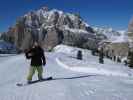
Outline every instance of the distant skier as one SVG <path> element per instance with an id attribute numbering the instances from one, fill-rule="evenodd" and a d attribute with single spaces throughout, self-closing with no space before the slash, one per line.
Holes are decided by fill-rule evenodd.
<path id="1" fill-rule="evenodd" d="M 104 52 L 102 47 L 100 48 L 99 49 L 99 63 L 104 64 Z"/>
<path id="2" fill-rule="evenodd" d="M 43 69 L 42 65 L 45 65 L 46 63 L 46 59 L 45 58 L 43 49 L 39 46 L 38 42 L 34 42 L 33 47 L 28 50 L 25 51 L 25 54 L 27 59 L 31 59 L 31 67 L 30 67 L 27 79 L 27 83 L 30 84 L 32 82 L 32 78 L 36 70 L 37 70 L 38 74 L 38 78 L 40 81 L 43 80 L 42 73 L 43 73 Z"/>
<path id="3" fill-rule="evenodd" d="M 83 57 L 82 52 L 80 49 L 77 53 L 77 59 L 82 60 L 82 55 Z"/>

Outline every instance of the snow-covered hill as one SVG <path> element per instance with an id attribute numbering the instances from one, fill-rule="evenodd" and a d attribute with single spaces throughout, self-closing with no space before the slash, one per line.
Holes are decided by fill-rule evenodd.
<path id="1" fill-rule="evenodd" d="M 116 31 L 111 28 L 103 28 L 97 27 L 93 27 L 94 31 L 98 34 L 104 34 L 104 35 L 108 37 L 106 38 L 111 38 L 113 36 L 120 36 L 120 33 Z"/>
<path id="2" fill-rule="evenodd" d="M 133 71 L 131 70 L 127 67 L 121 64 L 115 63 L 106 59 L 107 62 L 103 65 L 98 64 L 98 58 L 90 55 L 90 51 L 84 50 L 84 57 L 83 61 L 76 60 L 75 57 L 75 53 L 69 51 L 71 51 L 78 52 L 76 51 L 80 48 L 74 48 L 65 46 L 58 46 L 53 53 L 46 53 L 47 64 L 44 68 L 44 72 L 43 75 L 44 77 L 53 76 L 54 80 L 41 82 L 27 86 L 22 87 L 18 87 L 17 88 L 16 83 L 21 82 L 25 82 L 30 62 L 26 60 L 23 54 L 14 56 L 10 56 L 0 57 L 0 90 L 0 100 L 89 100 L 132 100 L 133 96 L 133 78 L 132 73 Z M 64 48 L 64 51 L 68 51 L 68 52 L 61 52 L 62 47 Z M 33 79 L 34 80 L 36 80 L 37 76 L 35 75 Z M 67 67 L 64 67 L 64 63 L 65 65 Z M 96 69 L 94 70 L 91 69 Z M 127 75 L 126 77 L 124 76 Z"/>
<path id="3" fill-rule="evenodd" d="M 97 27 L 93 27 L 93 28 L 97 35 L 98 34 L 102 34 L 106 36 L 108 41 L 113 42 L 120 42 L 118 43 L 128 42 L 128 35 L 126 31 L 127 30 L 120 30 L 122 31 L 113 30 L 112 28 L 108 28 L 104 27 L 106 28 L 102 27 L 104 28 Z"/>
<path id="4" fill-rule="evenodd" d="M 59 46 L 55 47 L 54 51 L 58 53 L 62 53 L 68 56 L 64 57 L 60 57 L 57 59 L 56 59 L 58 63 L 64 67 L 73 71 L 75 71 L 89 73 L 102 75 L 113 76 L 117 76 L 128 77 L 132 75 L 133 77 L 133 71 L 128 68 L 123 66 L 124 64 L 124 62 L 120 64 L 118 64 L 114 62 L 113 62 L 109 59 L 104 58 L 105 62 L 104 60 L 105 63 L 104 64 L 100 64 L 98 63 L 99 59 L 98 58 L 100 57 L 96 56 L 92 56 L 91 51 L 85 49 L 77 48 L 72 47 L 63 45 L 57 45 Z M 78 50 L 81 50 L 83 55 L 83 60 L 78 60 L 76 59 Z M 71 59 L 71 63 L 70 61 Z"/>

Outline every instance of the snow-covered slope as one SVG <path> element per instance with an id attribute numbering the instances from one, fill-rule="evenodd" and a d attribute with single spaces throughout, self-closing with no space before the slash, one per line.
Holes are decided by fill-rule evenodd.
<path id="1" fill-rule="evenodd" d="M 93 27 L 94 31 L 98 34 L 104 34 L 105 35 L 109 38 L 111 38 L 113 36 L 120 36 L 120 33 L 116 31 L 111 28 L 103 28 L 97 27 Z"/>
<path id="2" fill-rule="evenodd" d="M 110 40 L 114 43 L 128 43 L 129 41 L 129 40 L 128 36 L 126 32 L 120 32 L 120 36 L 116 36 L 114 40 Z"/>
<path id="3" fill-rule="evenodd" d="M 90 51 L 85 50 L 84 55 L 85 56 L 83 61 L 76 60 L 71 53 L 67 52 L 66 54 L 61 52 L 59 52 L 60 50 L 59 49 L 63 47 L 62 46 L 58 46 L 58 52 L 56 52 L 57 48 L 54 53 L 46 53 L 47 64 L 44 68 L 44 72 L 43 75 L 44 77 L 53 76 L 54 80 L 41 82 L 32 85 L 21 87 L 17 87 L 16 84 L 18 82 L 25 82 L 26 80 L 30 62 L 26 60 L 23 54 L 22 55 L 10 56 L 0 57 L 0 90 L 0 100 L 89 100 L 132 100 L 133 96 L 133 79 L 132 75 L 125 77 L 125 73 L 132 73 L 132 70 L 129 69 L 121 64 L 114 63 L 110 61 L 105 62 L 104 66 L 98 64 L 97 59 L 97 57 L 92 57 L 89 52 Z M 115 73 L 116 71 L 117 75 L 111 74 L 113 75 L 106 74 L 101 71 L 101 75 L 99 70 L 97 74 L 98 68 L 100 71 L 100 69 L 104 69 L 104 72 L 108 73 L 108 72 L 106 72 L 107 68 L 109 72 Z M 68 67 L 70 67 L 66 69 L 56 61 L 56 59 L 58 59 Z M 68 49 L 74 49 L 74 51 L 77 49 L 69 47 L 70 48 L 64 46 L 64 50 L 68 51 Z M 36 80 L 37 76 L 37 75 L 33 77 L 33 80 Z M 97 69 L 97 70 L 92 70 L 92 68 L 93 68 Z M 71 71 L 70 68 L 74 68 Z M 121 74 L 118 73 L 121 72 Z M 114 69 L 113 71 L 111 70 Z"/>
<path id="4" fill-rule="evenodd" d="M 55 47 L 54 51 L 60 53 L 66 54 L 68 56 L 64 57 L 61 57 L 56 59 L 59 64 L 60 65 L 66 68 L 67 69 L 71 69 L 69 70 L 75 71 L 89 73 L 99 75 L 115 76 L 126 77 L 133 76 L 132 70 L 124 66 L 124 63 L 120 64 L 118 64 L 114 62 L 113 62 L 109 59 L 104 58 L 105 62 L 104 64 L 100 64 L 98 63 L 99 59 L 97 56 L 93 56 L 91 55 L 91 51 L 86 50 L 84 49 L 76 48 L 68 46 L 62 45 L 57 45 L 59 46 Z M 77 60 L 76 58 L 78 50 L 81 50 L 83 54 L 83 60 Z M 70 61 L 71 59 L 71 63 Z"/>
<path id="5" fill-rule="evenodd" d="M 105 28 L 93 27 L 94 31 L 98 34 L 103 34 L 107 37 L 108 41 L 112 42 L 116 42 L 114 43 L 118 42 L 120 43 L 127 42 L 128 42 L 128 36 L 126 31 L 124 30 L 118 31 L 114 30 L 111 28 Z"/>

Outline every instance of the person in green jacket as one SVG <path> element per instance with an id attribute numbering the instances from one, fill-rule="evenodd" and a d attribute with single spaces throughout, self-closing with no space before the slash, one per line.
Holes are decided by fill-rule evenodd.
<path id="1" fill-rule="evenodd" d="M 43 72 L 43 67 L 42 66 L 46 64 L 46 59 L 45 58 L 44 51 L 41 47 L 41 45 L 40 47 L 38 42 L 34 42 L 33 47 L 28 50 L 25 51 L 25 54 L 27 59 L 31 59 L 31 66 L 29 70 L 29 73 L 27 78 L 27 82 L 29 85 L 32 81 L 32 78 L 36 70 L 38 73 L 38 79 L 41 81 L 43 78 L 42 74 Z"/>

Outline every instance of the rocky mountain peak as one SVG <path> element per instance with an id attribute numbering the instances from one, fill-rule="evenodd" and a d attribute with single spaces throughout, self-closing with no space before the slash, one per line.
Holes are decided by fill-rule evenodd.
<path id="1" fill-rule="evenodd" d="M 95 47 L 97 43 L 97 39 L 99 41 L 94 33 L 93 29 L 81 18 L 79 14 L 67 13 L 64 12 L 60 10 L 54 9 L 50 9 L 46 7 L 42 7 L 41 9 L 32 11 L 19 18 L 16 22 L 16 25 L 11 27 L 13 28 L 11 29 L 9 29 L 8 34 L 6 34 L 8 38 L 5 38 L 9 41 L 12 40 L 16 46 L 22 50 L 23 50 L 30 47 L 35 40 L 39 41 L 42 46 L 46 49 L 50 49 L 57 45 L 61 43 L 63 44 L 81 47 L 90 48 L 94 47 L 95 44 Z"/>

